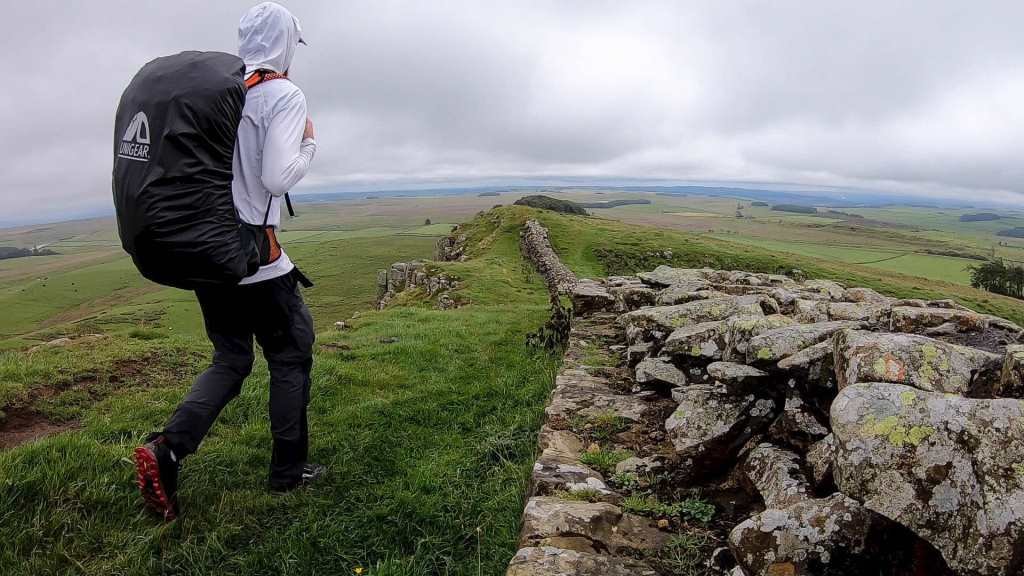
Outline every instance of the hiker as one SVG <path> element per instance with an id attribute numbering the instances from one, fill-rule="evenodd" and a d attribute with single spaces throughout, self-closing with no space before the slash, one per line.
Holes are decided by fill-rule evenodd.
<path id="1" fill-rule="evenodd" d="M 195 288 L 207 334 L 214 348 L 212 365 L 199 376 L 162 431 L 148 436 L 146 443 L 135 451 L 139 485 L 147 504 L 169 520 L 178 515 L 177 479 L 182 460 L 196 451 L 224 406 L 238 395 L 254 361 L 253 339 L 260 345 L 270 371 L 270 425 L 273 442 L 268 488 L 276 492 L 287 492 L 321 477 L 326 468 L 308 462 L 308 410 L 314 329 L 311 316 L 298 287 L 311 285 L 277 243 L 275 231 L 279 226 L 282 197 L 306 174 L 317 147 L 303 92 L 287 78 L 296 45 L 303 43 L 299 21 L 281 5 L 267 1 L 252 8 L 241 18 L 239 26 L 239 55 L 244 62 L 247 91 L 234 149 L 231 191 L 239 219 L 244 223 L 264 226 L 271 241 L 271 261 L 237 284 L 212 285 Z"/>

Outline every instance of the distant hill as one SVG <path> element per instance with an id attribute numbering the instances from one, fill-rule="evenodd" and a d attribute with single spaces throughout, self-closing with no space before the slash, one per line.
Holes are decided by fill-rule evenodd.
<path id="1" fill-rule="evenodd" d="M 866 219 L 863 215 L 834 210 L 828 210 L 825 214 L 828 216 L 834 216 L 843 218 L 860 219 Z"/>
<path id="2" fill-rule="evenodd" d="M 548 210 L 567 214 L 588 215 L 587 211 L 580 205 L 570 201 L 552 198 L 548 196 L 538 195 L 532 195 L 521 198 L 514 203 L 516 205 L 526 206 Z"/>
<path id="3" fill-rule="evenodd" d="M 775 211 L 796 213 L 805 214 L 817 214 L 817 210 L 814 206 L 809 206 L 793 204 L 776 204 L 770 210 Z"/>
<path id="4" fill-rule="evenodd" d="M 578 203 L 579 206 L 586 208 L 610 208 L 627 205 L 642 205 L 651 204 L 651 200 L 647 199 L 619 199 L 600 202 Z"/>
<path id="5" fill-rule="evenodd" d="M 1006 237 L 1020 238 L 1024 238 L 1024 227 L 1016 227 L 1014 228 L 1000 231 L 996 234 L 999 236 Z"/>
<path id="6" fill-rule="evenodd" d="M 494 191 L 485 191 L 478 194 L 476 195 L 479 197 L 493 197 L 500 196 L 500 192 Z"/>
<path id="7" fill-rule="evenodd" d="M 959 220 L 962 222 L 973 222 L 992 221 L 1001 219 L 1000 215 L 993 213 L 978 213 L 974 214 L 967 214 L 960 216 Z"/>
<path id="8" fill-rule="evenodd" d="M 761 201 L 753 201 L 750 206 L 761 207 L 767 207 L 771 205 L 767 202 Z"/>

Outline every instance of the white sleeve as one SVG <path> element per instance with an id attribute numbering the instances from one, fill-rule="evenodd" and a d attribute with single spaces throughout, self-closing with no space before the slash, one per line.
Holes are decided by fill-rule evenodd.
<path id="1" fill-rule="evenodd" d="M 285 194 L 306 175 L 318 145 L 312 138 L 303 138 L 307 113 L 305 98 L 300 91 L 296 91 L 279 104 L 270 121 L 264 142 L 261 179 L 265 188 L 275 197 Z"/>

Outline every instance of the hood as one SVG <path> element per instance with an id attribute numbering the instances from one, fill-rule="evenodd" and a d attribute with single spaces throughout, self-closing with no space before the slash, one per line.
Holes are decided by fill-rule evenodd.
<path id="1" fill-rule="evenodd" d="M 252 8 L 243 15 L 239 24 L 239 55 L 245 62 L 247 74 L 259 69 L 268 69 L 281 74 L 289 69 L 297 45 L 302 40 L 300 23 L 285 7 L 273 2 L 264 2 Z"/>

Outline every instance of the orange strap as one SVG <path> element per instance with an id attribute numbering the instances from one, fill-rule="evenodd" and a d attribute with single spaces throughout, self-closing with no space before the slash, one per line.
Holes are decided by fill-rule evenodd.
<path id="1" fill-rule="evenodd" d="M 282 250 L 280 245 L 277 239 L 275 231 L 273 227 L 266 227 L 265 232 L 268 237 L 270 249 L 269 253 L 268 264 L 276 261 L 281 256 Z"/>
<path id="2" fill-rule="evenodd" d="M 245 80 L 246 89 L 250 89 L 257 85 L 267 81 L 279 79 L 288 79 L 287 75 L 275 72 L 264 70 L 257 70 Z"/>

